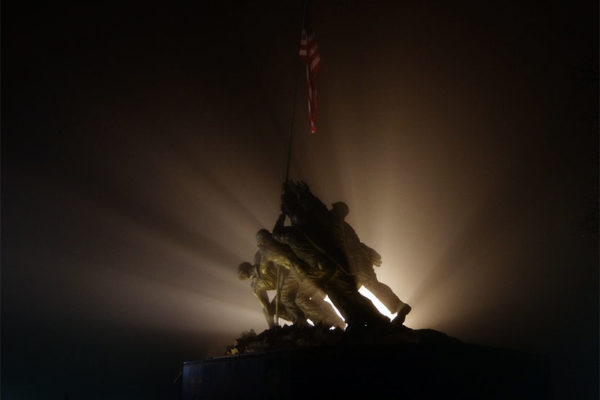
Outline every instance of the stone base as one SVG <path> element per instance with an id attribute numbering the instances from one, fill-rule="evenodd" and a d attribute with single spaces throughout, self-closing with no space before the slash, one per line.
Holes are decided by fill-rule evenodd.
<path id="1" fill-rule="evenodd" d="M 254 399 L 272 399 L 357 398 L 374 399 L 388 397 L 394 399 L 510 399 L 514 398 L 545 399 L 552 397 L 549 364 L 545 358 L 508 350 L 465 344 L 434 331 L 409 331 L 412 338 L 422 338 L 431 340 L 405 341 L 390 344 L 389 336 L 384 344 L 376 340 L 344 341 L 334 345 L 294 347 L 240 354 L 183 363 L 183 400 L 227 398 Z"/>

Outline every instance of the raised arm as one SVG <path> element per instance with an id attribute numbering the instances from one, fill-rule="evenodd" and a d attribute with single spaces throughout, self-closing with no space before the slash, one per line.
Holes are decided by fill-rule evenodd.
<path id="1" fill-rule="evenodd" d="M 382 259 L 381 256 L 378 252 L 361 242 L 360 241 L 361 248 L 365 251 L 373 265 L 380 267 L 382 263 Z"/>

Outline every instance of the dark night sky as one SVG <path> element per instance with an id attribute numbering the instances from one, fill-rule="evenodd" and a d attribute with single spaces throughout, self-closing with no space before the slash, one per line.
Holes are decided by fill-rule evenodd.
<path id="1" fill-rule="evenodd" d="M 242 330 L 267 328 L 247 284 L 236 279 L 235 267 L 255 254 L 254 233 L 261 227 L 271 228 L 277 216 L 291 108 L 302 2 L 197 3 L 193 6 L 104 3 L 44 6 L 8 1 L 2 5 L 2 399 L 44 399 L 168 398 L 178 391 L 171 383 L 183 361 L 219 355 Z M 519 349 L 551 357 L 557 398 L 596 398 L 598 378 L 598 6 L 592 1 L 538 5 L 533 2 L 364 2 L 340 0 L 313 4 L 311 15 L 321 50 L 318 135 L 308 134 L 304 86 L 299 87 L 292 178 L 305 180 L 326 204 L 343 199 L 350 207 L 349 220 L 364 242 L 381 252 L 384 262 L 377 276 L 414 308 L 405 325 L 414 328 L 433 328 L 469 342 Z"/>

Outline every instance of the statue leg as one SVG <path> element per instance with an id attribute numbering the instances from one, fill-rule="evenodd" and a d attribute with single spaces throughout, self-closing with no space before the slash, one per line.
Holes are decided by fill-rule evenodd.
<path id="1" fill-rule="evenodd" d="M 286 308 L 281 304 L 280 305 L 278 312 L 279 310 L 279 318 L 291 322 L 289 323 L 293 323 L 292 319 L 289 315 Z"/>
<path id="2" fill-rule="evenodd" d="M 396 313 L 405 305 L 393 292 L 386 284 L 376 281 L 367 281 L 362 284 L 378 298 L 388 309 L 392 314 Z"/>
<path id="3" fill-rule="evenodd" d="M 325 284 L 325 291 L 344 317 L 349 327 L 375 326 L 388 325 L 390 321 L 378 312 L 372 302 L 360 294 L 356 289 L 356 284 L 353 278 L 339 271 Z"/>
<path id="4" fill-rule="evenodd" d="M 357 279 L 359 283 L 373 293 L 385 306 L 392 314 L 399 312 L 405 305 L 394 293 L 390 287 L 383 283 L 378 281 L 374 270 L 372 266 L 368 266 L 359 269 L 357 273 Z"/>
<path id="5" fill-rule="evenodd" d="M 326 295 L 322 290 L 318 289 L 311 295 L 312 300 L 318 304 L 320 308 L 321 313 L 324 317 L 327 325 L 336 327 L 342 330 L 344 330 L 346 326 L 345 322 L 335 311 L 330 303 L 324 300 Z"/>
<path id="6" fill-rule="evenodd" d="M 296 303 L 298 292 L 298 283 L 293 279 L 288 278 L 284 280 L 281 289 L 281 302 L 286 311 L 287 319 L 291 320 L 293 324 L 304 326 L 308 325 L 305 314 Z"/>
<path id="7" fill-rule="evenodd" d="M 328 327 L 333 326 L 344 329 L 345 325 L 344 321 L 337 315 L 330 304 L 324 301 L 325 295 L 319 288 L 308 288 L 301 285 L 301 289 L 299 290 L 296 302 L 301 309 L 303 310 L 307 318 L 308 318 L 316 324 L 319 323 Z"/>

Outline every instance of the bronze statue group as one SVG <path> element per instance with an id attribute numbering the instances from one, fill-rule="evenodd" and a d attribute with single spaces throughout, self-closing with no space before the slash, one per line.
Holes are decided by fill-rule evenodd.
<path id="1" fill-rule="evenodd" d="M 373 293 L 393 314 L 398 313 L 392 325 L 401 325 L 412 308 L 400 300 L 388 286 L 378 281 L 374 269 L 382 264 L 381 256 L 374 250 L 360 241 L 354 230 L 345 220 L 350 210 L 344 202 L 335 202 L 330 210 L 313 194 L 304 182 L 287 181 L 284 185 L 281 200 L 281 213 L 271 233 L 265 229 L 259 230 L 256 236 L 258 250 L 255 255 L 253 263 L 245 262 L 238 266 L 239 279 L 251 279 L 251 286 L 262 307 L 269 328 L 276 326 L 280 317 L 298 326 L 306 326 L 309 320 L 315 324 L 327 327 L 331 326 L 344 330 L 347 323 L 347 331 L 369 328 L 383 328 L 391 326 L 390 320 L 378 312 L 372 302 L 357 291 L 362 285 Z M 326 295 L 343 316 L 344 320 L 339 317 L 328 302 L 324 301 Z M 276 290 L 276 296 L 271 302 L 267 294 L 267 290 Z M 291 222 L 285 226 L 286 218 Z"/>

